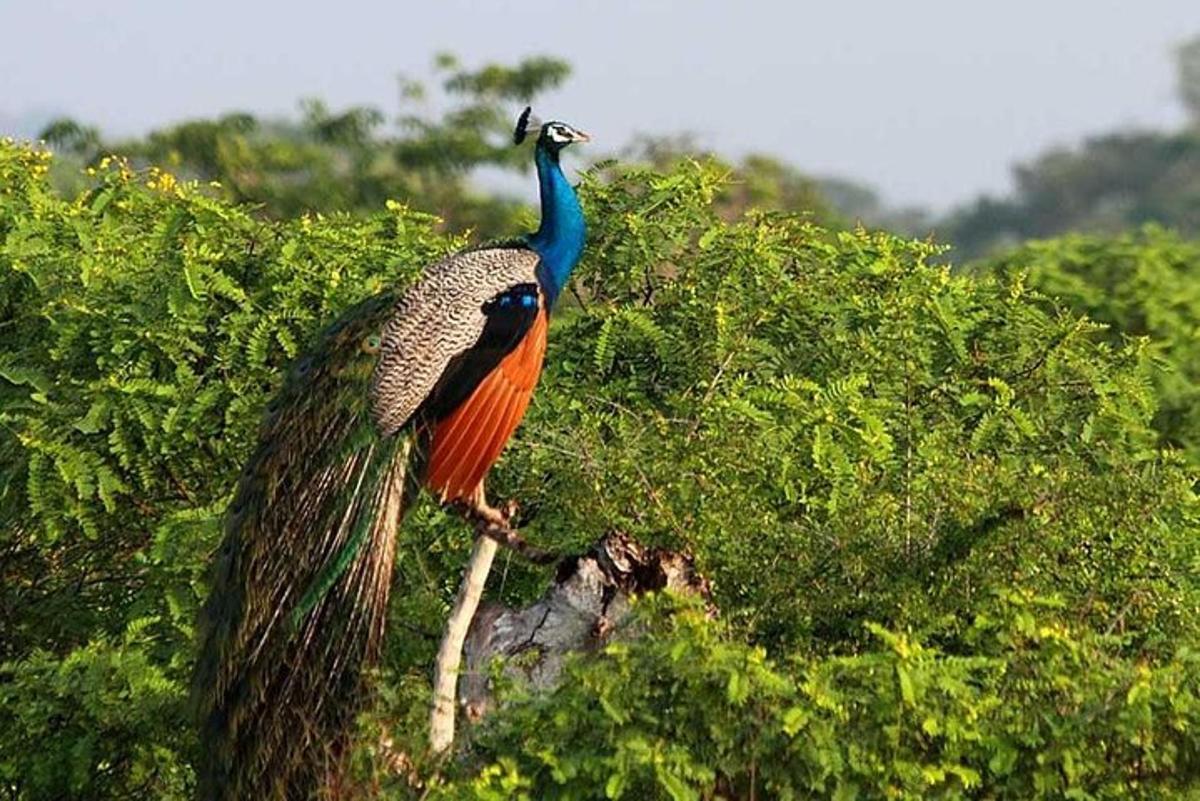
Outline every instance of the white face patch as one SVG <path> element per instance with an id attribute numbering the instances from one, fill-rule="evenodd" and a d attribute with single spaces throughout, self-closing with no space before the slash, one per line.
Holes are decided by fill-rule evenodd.
<path id="1" fill-rule="evenodd" d="M 566 143 L 575 141 L 576 137 L 574 131 L 570 129 L 566 126 L 561 124 L 554 124 L 549 127 L 548 134 L 553 141 L 560 143 Z"/>

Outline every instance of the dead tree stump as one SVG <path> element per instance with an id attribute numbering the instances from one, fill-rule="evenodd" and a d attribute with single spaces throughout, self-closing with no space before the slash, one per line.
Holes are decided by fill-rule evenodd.
<path id="1" fill-rule="evenodd" d="M 628 612 L 631 598 L 643 593 L 664 589 L 700 594 L 706 600 L 710 598 L 709 583 L 696 573 L 691 556 L 658 548 L 648 548 L 620 533 L 606 535 L 584 555 L 569 557 L 560 562 L 554 583 L 540 599 L 524 609 L 511 609 L 495 604 L 483 604 L 475 615 L 464 645 L 465 665 L 459 681 L 459 701 L 469 721 L 481 720 L 492 704 L 489 669 L 494 659 L 501 659 L 507 672 L 538 690 L 555 687 L 567 654 L 593 650 L 603 645 Z"/>

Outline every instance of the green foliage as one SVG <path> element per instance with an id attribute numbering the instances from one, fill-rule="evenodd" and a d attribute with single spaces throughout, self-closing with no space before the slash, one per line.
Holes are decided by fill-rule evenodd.
<path id="1" fill-rule="evenodd" d="M 179 670 L 187 665 L 187 652 L 177 647 L 168 659 L 155 639 L 156 619 L 133 620 L 123 637 L 94 641 L 62 658 L 39 648 L 0 670 L 0 786 L 8 798 L 186 798 L 192 772 L 180 757 L 189 750 L 191 723 L 180 702 Z"/>
<path id="2" fill-rule="evenodd" d="M 1156 453 L 1151 358 L 1143 343 L 1115 347 L 1099 338 L 1097 326 L 1069 315 L 1020 285 L 962 277 L 930 262 L 935 247 L 864 232 L 832 234 L 791 218 L 765 215 L 723 224 L 709 209 L 719 180 L 697 165 L 665 176 L 633 171 L 609 183 L 584 185 L 594 236 L 578 285 L 585 305 L 556 327 L 545 382 L 520 442 L 500 470 L 536 514 L 537 537 L 577 548 L 615 526 L 643 540 L 691 548 L 717 588 L 721 609 L 760 643 L 826 652 L 864 645 L 864 621 L 923 628 L 949 612 L 967 620 L 996 588 L 1019 585 L 1041 593 L 1062 592 L 1080 619 L 1098 630 L 1125 624 L 1146 648 L 1194 631 L 1185 611 L 1195 603 L 1192 481 L 1175 458 Z"/>
<path id="3" fill-rule="evenodd" d="M 979 267 L 1007 280 L 1020 282 L 1107 326 L 1107 339 L 1115 348 L 1134 338 L 1147 337 L 1146 345 L 1160 366 L 1152 373 L 1159 407 L 1153 421 L 1165 444 L 1184 449 L 1192 464 L 1200 463 L 1200 244 L 1154 226 L 1116 237 L 1073 235 L 1054 240 L 1027 243 Z"/>
<path id="4" fill-rule="evenodd" d="M 1123 659 L 1114 640 L 1066 625 L 1061 605 L 1012 594 L 995 598 L 990 615 L 979 615 L 952 645 L 969 653 L 925 645 L 910 635 L 870 626 L 875 641 L 868 652 L 833 659 L 769 659 L 762 649 L 742 645 L 696 610 L 655 599 L 640 608 L 638 640 L 609 645 L 599 656 L 575 661 L 562 685 L 549 695 L 510 697 L 506 711 L 476 733 L 475 754 L 482 761 L 433 793 L 435 798 L 534 799 L 870 798 L 943 799 L 1161 798 L 1194 789 L 1200 761 L 1194 730 L 1200 723 L 1200 656 L 1186 649 L 1154 666 Z"/>
<path id="5" fill-rule="evenodd" d="M 719 215 L 726 219 L 736 219 L 751 209 L 766 209 L 811 215 L 814 220 L 831 226 L 843 224 L 840 215 L 849 205 L 861 210 L 864 195 L 870 195 L 870 191 L 846 182 L 835 196 L 836 204 L 831 204 L 823 195 L 825 184 L 775 158 L 760 154 L 750 154 L 736 163 L 723 161 L 718 155 L 710 153 L 703 156 L 714 169 L 725 169 L 730 177 L 720 186 L 713 199 Z M 665 172 L 673 171 L 687 162 L 698 159 L 703 150 L 691 136 L 642 136 L 636 138 L 623 152 L 625 159 Z M 855 189 L 864 194 L 855 195 Z"/>
<path id="6" fill-rule="evenodd" d="M 708 153 L 690 136 L 654 136 L 640 135 L 621 152 L 625 159 L 665 172 L 673 171 L 686 162 L 702 158 L 716 169 L 724 169 L 729 175 L 714 196 L 715 209 L 723 219 L 737 219 L 751 210 L 771 210 L 804 215 L 813 221 L 830 228 L 843 228 L 860 221 L 900 231 L 919 230 L 924 224 L 923 214 L 911 209 L 897 211 L 886 208 L 874 190 L 856 182 L 840 179 L 817 179 L 772 156 L 761 154 L 750 154 L 735 162 L 725 159 L 714 153 Z"/>
<path id="7" fill-rule="evenodd" d="M 685 161 L 668 172 L 609 165 L 586 176 L 582 191 L 593 239 L 555 320 L 545 376 L 529 415 L 490 484 L 495 495 L 521 498 L 530 539 L 567 552 L 616 527 L 646 541 L 689 548 L 716 589 L 720 626 L 662 600 L 645 605 L 642 636 L 578 662 L 553 696 L 522 699 L 518 687 L 442 778 L 420 755 L 431 657 L 471 541 L 460 522 L 425 502 L 404 523 L 380 705 L 364 722 L 358 764 L 365 779 L 405 798 L 408 780 L 381 777 L 399 762 L 445 797 L 511 798 L 922 797 L 1157 797 L 1196 789 L 1196 661 L 1200 558 L 1193 476 L 1180 455 L 1158 451 L 1156 351 L 1144 341 L 1121 342 L 1016 280 L 959 276 L 936 263 L 937 247 L 861 230 L 835 233 L 788 215 L 753 213 L 723 220 L 714 204 L 728 189 L 723 168 Z M 5 143 L 0 156 L 0 795 L 11 798 L 186 797 L 191 785 L 184 699 L 195 609 L 225 503 L 283 367 L 339 312 L 463 243 L 434 233 L 435 220 L 392 203 L 384 213 L 267 222 L 164 173 L 98 163 L 83 193 L 66 201 L 49 190 L 45 155 Z M 512 604 L 540 594 L 548 574 L 514 560 L 498 569 L 491 593 Z M 354 138 L 368 119 L 332 124 L 328 136 Z"/>

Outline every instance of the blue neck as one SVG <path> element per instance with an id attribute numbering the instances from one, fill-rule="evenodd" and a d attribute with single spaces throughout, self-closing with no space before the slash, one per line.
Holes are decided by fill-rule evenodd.
<path id="1" fill-rule="evenodd" d="M 541 205 L 541 221 L 539 229 L 527 239 L 528 244 L 542 258 L 538 268 L 538 278 L 549 305 L 553 304 L 564 287 L 583 250 L 586 237 L 586 224 L 576 194 L 561 170 L 557 154 L 552 153 L 539 142 L 534 153 L 539 182 Z"/>

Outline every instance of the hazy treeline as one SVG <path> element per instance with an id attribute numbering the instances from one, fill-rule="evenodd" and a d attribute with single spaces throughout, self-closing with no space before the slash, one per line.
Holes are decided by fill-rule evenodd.
<path id="1" fill-rule="evenodd" d="M 391 120 L 384 110 L 368 106 L 333 110 L 317 99 L 302 101 L 298 118 L 264 119 L 243 112 L 171 125 L 134 140 L 111 140 L 84 122 L 63 118 L 51 122 L 40 135 L 66 158 L 56 168 L 56 178 L 62 187 L 79 186 L 76 168 L 113 152 L 220 185 L 225 198 L 257 204 L 265 213 L 281 218 L 307 211 L 373 211 L 386 199 L 400 199 L 440 216 L 454 230 L 474 229 L 485 237 L 508 232 L 523 205 L 502 192 L 482 190 L 470 177 L 476 167 L 523 172 L 530 165 L 505 143 L 514 107 L 569 79 L 569 63 L 550 57 L 531 58 L 512 66 L 491 65 L 469 70 L 448 54 L 435 60 L 438 95 L 452 110 L 438 116 L 428 112 L 431 88 L 416 81 L 400 81 L 401 106 Z M 1156 221 L 1190 235 L 1200 229 L 1200 38 L 1177 49 L 1178 95 L 1192 122 L 1179 131 L 1119 131 L 1095 134 L 1077 146 L 1052 150 L 1013 168 L 1015 191 L 1006 197 L 983 196 L 940 217 L 918 207 L 890 207 L 868 184 L 843 178 L 811 175 L 765 153 L 724 164 L 735 176 L 720 200 L 732 215 L 751 207 L 810 214 L 819 222 L 843 227 L 859 222 L 919 237 L 930 233 L 955 247 L 960 260 L 992 253 L 1019 242 L 1068 232 L 1114 233 Z M 721 161 L 719 154 L 704 153 L 687 134 L 669 133 L 639 136 L 614 155 L 664 168 L 684 157 L 703 156 Z"/>

